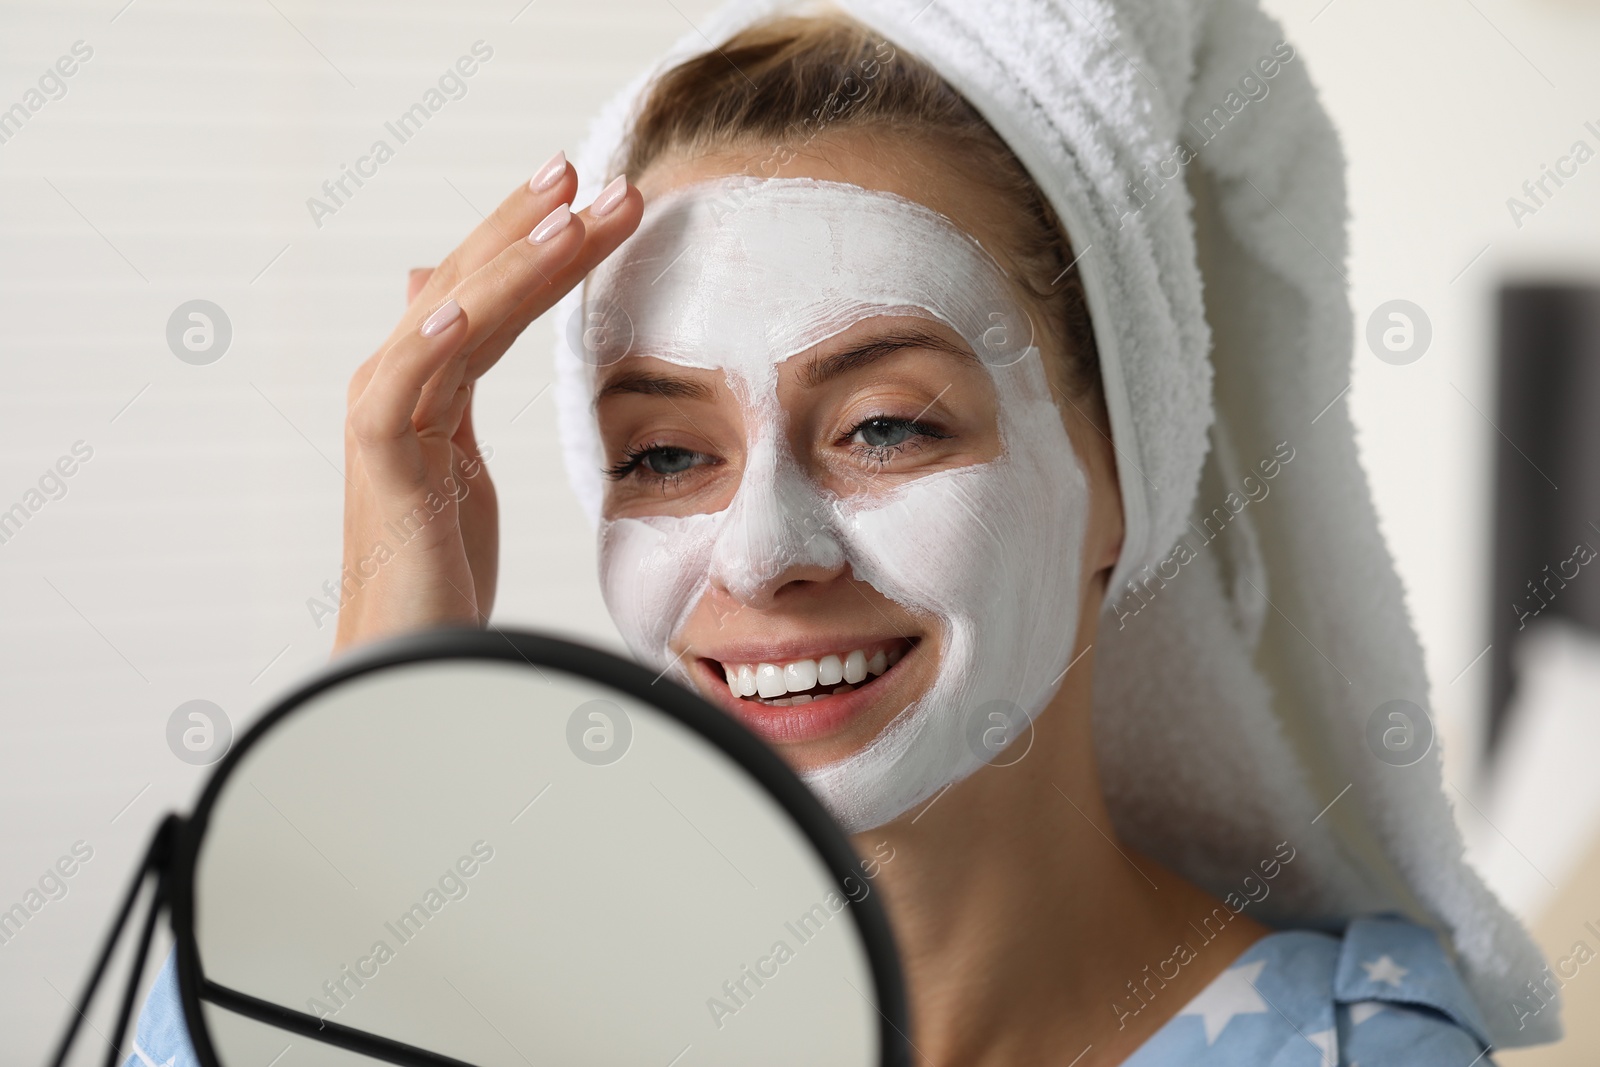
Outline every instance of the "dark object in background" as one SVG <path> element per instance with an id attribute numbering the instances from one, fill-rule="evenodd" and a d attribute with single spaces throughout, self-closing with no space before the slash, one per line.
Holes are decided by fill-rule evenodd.
<path id="1" fill-rule="evenodd" d="M 1557 617 L 1600 633 L 1600 289 L 1576 284 L 1506 284 L 1499 295 L 1499 382 L 1491 623 L 1491 698 L 1489 730 L 1490 751 L 1504 734 L 1515 682 L 1512 657 L 1519 636 L 1537 621 Z"/>

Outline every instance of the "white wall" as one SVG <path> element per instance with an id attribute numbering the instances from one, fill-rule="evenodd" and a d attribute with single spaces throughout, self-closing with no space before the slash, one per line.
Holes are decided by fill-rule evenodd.
<path id="1" fill-rule="evenodd" d="M 7 1060 L 42 1060 L 134 859 L 161 811 L 186 806 L 205 771 L 176 759 L 164 738 L 169 715 L 184 700 L 214 700 L 240 728 L 274 696 L 326 660 L 333 625 L 315 626 L 305 605 L 339 569 L 343 393 L 349 374 L 389 330 L 401 307 L 406 267 L 433 263 L 556 147 L 574 148 L 595 106 L 710 7 L 706 0 L 628 0 L 314 4 L 301 0 L 248 4 L 107 0 L 95 3 L 9 4 L 0 15 L 0 108 L 8 107 L 80 39 L 94 54 L 0 151 L 0 509 L 11 506 L 79 439 L 94 455 L 1 552 L 0 907 L 19 899 L 56 858 L 82 839 L 95 855 L 0 953 Z M 1424 306 L 1434 325 L 1433 349 L 1417 364 L 1395 368 L 1359 351 L 1353 402 L 1382 514 L 1408 585 L 1453 752 L 1468 751 L 1487 660 L 1456 678 L 1487 643 L 1483 610 L 1491 427 L 1488 333 L 1491 286 L 1501 274 L 1567 261 L 1592 272 L 1600 223 L 1600 162 L 1591 163 L 1546 210 L 1514 229 L 1503 201 L 1600 116 L 1594 8 L 1495 1 L 1272 0 L 1346 135 L 1355 221 L 1351 275 L 1359 314 L 1397 295 Z M 560 472 L 549 393 L 551 325 L 541 322 L 486 379 L 477 421 L 502 498 L 505 562 L 496 619 L 616 641 L 593 582 L 592 544 Z M 304 203 L 480 39 L 495 51 L 454 99 L 333 217 L 316 227 Z M 167 316 L 195 297 L 222 305 L 235 331 L 228 354 L 208 367 L 181 363 L 166 347 Z"/>

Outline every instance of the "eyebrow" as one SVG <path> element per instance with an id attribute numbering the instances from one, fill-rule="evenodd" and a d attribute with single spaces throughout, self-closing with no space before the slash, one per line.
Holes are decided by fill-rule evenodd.
<path id="1" fill-rule="evenodd" d="M 930 330 L 904 328 L 850 347 L 832 355 L 811 360 L 800 373 L 800 383 L 807 388 L 815 388 L 837 377 L 866 367 L 898 351 L 919 348 L 941 351 L 973 364 L 980 362 L 971 350 Z M 629 394 L 702 401 L 713 400 L 713 390 L 707 384 L 687 378 L 644 370 L 623 371 L 610 379 L 597 393 L 595 403 L 613 395 Z"/>
<path id="2" fill-rule="evenodd" d="M 706 401 L 713 399 L 713 389 L 704 383 L 686 378 L 654 373 L 642 370 L 620 372 L 605 384 L 596 395 L 595 404 L 609 396 L 621 394 L 635 394 L 667 398 Z"/>
<path id="3" fill-rule="evenodd" d="M 972 351 L 930 330 L 907 328 L 860 343 L 835 354 L 813 360 L 801 371 L 800 380 L 806 388 L 815 388 L 841 375 L 864 368 L 898 351 L 910 348 L 923 348 L 945 352 L 967 362 L 977 364 L 978 360 Z"/>

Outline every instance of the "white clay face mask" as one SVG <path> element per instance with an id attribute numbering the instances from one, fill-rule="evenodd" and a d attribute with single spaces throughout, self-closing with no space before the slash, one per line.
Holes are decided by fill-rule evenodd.
<path id="1" fill-rule="evenodd" d="M 803 178 L 762 180 L 737 175 L 679 187 L 647 203 L 640 228 L 587 282 L 585 310 L 632 326 L 608 331 L 591 357 L 596 365 L 644 353 L 681 366 L 721 370 L 742 407 L 747 462 L 730 505 L 712 515 L 623 517 L 601 523 L 601 581 L 608 606 L 634 656 L 693 686 L 689 672 L 671 647 L 674 636 L 713 581 L 739 599 L 798 565 L 842 566 L 917 617 L 938 621 L 939 647 L 916 650 L 939 657 L 934 683 L 862 748 L 803 776 L 849 833 L 885 824 L 983 765 L 983 733 L 1000 725 L 995 709 L 1031 722 L 1052 696 L 1075 650 L 1081 560 L 1089 502 L 1088 484 L 1055 405 L 1028 319 L 995 259 L 946 217 L 912 200 L 859 186 Z M 991 375 L 997 400 L 1000 455 L 986 462 L 944 469 L 874 490 L 839 496 L 814 483 L 790 452 L 777 390 L 779 364 L 869 316 L 918 315 L 942 322 L 967 341 Z"/>

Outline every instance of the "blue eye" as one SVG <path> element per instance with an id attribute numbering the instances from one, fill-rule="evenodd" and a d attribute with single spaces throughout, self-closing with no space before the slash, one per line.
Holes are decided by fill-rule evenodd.
<path id="1" fill-rule="evenodd" d="M 667 475 L 680 474 L 696 465 L 697 454 L 683 448 L 662 447 L 649 450 L 640 456 L 641 465 L 658 475 Z"/>
<path id="2" fill-rule="evenodd" d="M 704 455 L 685 448 L 673 446 L 648 446 L 629 449 L 620 463 L 603 471 L 611 478 L 619 481 L 633 473 L 640 473 L 646 477 L 662 481 L 673 479 L 710 460 Z"/>
<path id="3" fill-rule="evenodd" d="M 933 426 L 911 419 L 881 415 L 868 418 L 857 424 L 844 440 L 852 446 L 851 451 L 859 458 L 877 466 L 885 464 L 899 455 L 919 447 L 925 440 L 950 438 L 951 434 L 943 432 Z"/>
<path id="4" fill-rule="evenodd" d="M 917 428 L 915 424 L 906 420 L 883 417 L 876 417 L 867 420 L 857 426 L 850 439 L 870 448 L 879 449 L 899 446 L 917 434 Z"/>

